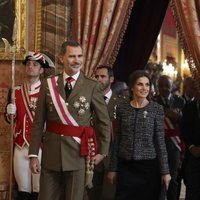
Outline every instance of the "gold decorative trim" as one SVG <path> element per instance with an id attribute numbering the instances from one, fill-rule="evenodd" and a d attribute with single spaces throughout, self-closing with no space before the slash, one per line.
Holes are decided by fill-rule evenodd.
<path id="1" fill-rule="evenodd" d="M 177 8 L 176 7 L 176 1 L 174 0 L 172 0 L 170 4 L 171 8 L 172 8 L 173 14 L 175 21 L 178 34 L 180 42 L 181 47 L 182 46 L 185 56 L 188 61 L 189 67 L 193 77 L 195 81 L 195 85 L 197 90 L 197 94 L 200 98 L 200 73 L 197 68 L 195 62 L 185 39 L 185 36 L 180 19 Z"/>
<path id="2" fill-rule="evenodd" d="M 35 28 L 36 26 L 35 33 L 35 51 L 39 51 L 40 53 L 41 49 L 41 40 L 42 34 L 41 36 L 42 22 L 42 4 L 41 0 L 37 0 L 36 3 L 36 23 Z"/>
<path id="3" fill-rule="evenodd" d="M 0 48 L 0 60 L 11 60 L 13 57 L 13 53 L 15 49 L 16 55 L 16 60 L 20 60 L 24 58 L 24 54 L 27 46 L 26 36 L 25 31 L 27 30 L 26 26 L 27 26 L 26 22 L 27 16 L 27 7 L 26 0 L 16 0 L 15 3 L 15 7 L 16 21 L 15 25 L 17 30 L 13 30 L 13 32 L 15 31 L 16 33 L 16 46 L 10 44 L 5 41 L 4 42 L 5 47 L 4 48 Z M 8 15 L 7 17 L 9 17 Z"/>

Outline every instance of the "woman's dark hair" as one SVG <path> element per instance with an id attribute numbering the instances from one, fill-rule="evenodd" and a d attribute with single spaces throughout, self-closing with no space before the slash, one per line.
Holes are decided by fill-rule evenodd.
<path id="1" fill-rule="evenodd" d="M 133 72 L 132 72 L 130 76 L 129 77 L 129 87 L 130 99 L 133 99 L 132 92 L 131 88 L 132 90 L 132 88 L 135 84 L 138 79 L 142 77 L 145 77 L 149 80 L 150 88 L 151 91 L 151 80 L 149 74 L 144 70 L 137 70 Z M 149 94 L 147 98 L 149 99 L 151 97 L 149 97 L 150 95 L 150 91 Z"/>

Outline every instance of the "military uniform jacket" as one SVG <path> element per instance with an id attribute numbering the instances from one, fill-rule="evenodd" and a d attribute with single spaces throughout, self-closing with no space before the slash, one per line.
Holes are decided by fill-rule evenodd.
<path id="1" fill-rule="evenodd" d="M 110 150 L 109 150 L 111 153 L 111 148 L 112 150 L 115 135 L 116 127 L 116 109 L 119 104 L 126 101 L 125 98 L 122 97 L 118 95 L 114 92 L 112 90 L 112 94 L 107 105 L 107 107 L 110 119 L 111 127 L 112 127 L 111 130 L 110 137 L 111 135 Z M 109 168 L 110 156 L 110 152 L 107 157 L 103 160 L 102 164 L 99 164 L 96 168 L 97 171 L 102 171 L 104 168 L 107 169 Z M 96 122 L 95 123 L 96 125 Z"/>
<path id="2" fill-rule="evenodd" d="M 32 122 L 33 118 L 28 114 L 24 101 L 24 98 L 22 94 L 22 86 L 17 86 L 15 89 L 15 102 L 17 109 L 17 111 L 15 119 L 16 123 L 15 125 L 14 140 L 14 144 L 20 148 L 21 149 L 23 148 L 25 144 L 28 146 L 30 141 L 32 125 L 33 121 Z M 41 83 L 39 80 L 35 85 L 35 87 L 34 89 L 30 91 L 26 90 L 27 96 L 27 97 L 29 100 L 29 102 L 27 102 L 27 107 L 30 111 L 29 113 L 33 111 L 33 113 L 36 106 L 36 102 L 38 98 L 40 89 Z M 26 84 L 25 82 L 24 85 Z"/>
<path id="3" fill-rule="evenodd" d="M 125 99 L 123 97 L 119 96 L 114 92 L 112 90 L 112 95 L 107 105 L 108 110 L 110 118 L 111 121 L 116 119 L 116 111 L 117 105 L 121 104 L 120 103 L 125 101 Z"/>
<path id="4" fill-rule="evenodd" d="M 43 128 L 46 121 L 52 121 L 61 122 L 53 103 L 47 83 L 45 80 L 41 88 L 41 92 L 37 104 L 36 113 L 33 124 L 29 153 L 31 155 L 37 155 L 39 148 L 41 142 L 43 141 L 42 167 L 52 170 L 57 171 L 67 171 L 83 169 L 85 166 L 85 158 L 80 156 L 80 146 L 72 137 L 68 136 L 63 136 L 50 132 L 45 132 L 44 137 L 43 136 Z M 82 74 L 80 74 L 70 95 L 67 99 L 65 95 L 63 79 L 63 74 L 58 75 L 57 83 L 57 91 L 65 101 L 68 109 L 70 113 L 76 121 L 80 126 L 90 126 L 91 116 L 94 111 L 96 115 L 98 123 L 99 137 L 101 139 L 98 148 L 98 153 L 102 154 L 106 154 L 108 153 L 110 138 L 110 124 L 108 112 L 101 92 L 98 83 L 86 77 Z M 79 114 L 80 107 L 79 109 L 74 105 L 80 102 L 81 96 L 85 98 L 87 103 L 89 103 L 89 109 L 83 108 L 85 110 L 84 114 Z"/>

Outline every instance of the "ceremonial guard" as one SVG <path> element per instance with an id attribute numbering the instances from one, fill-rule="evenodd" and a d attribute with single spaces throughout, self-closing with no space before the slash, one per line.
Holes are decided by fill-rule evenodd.
<path id="1" fill-rule="evenodd" d="M 29 165 L 29 161 L 28 152 L 32 126 L 33 120 L 35 113 L 36 104 L 39 94 L 41 85 L 40 76 L 44 70 L 43 68 L 49 68 L 49 64 L 41 53 L 29 52 L 24 61 L 22 62 L 25 66 L 26 79 L 22 85 L 15 87 L 14 91 L 15 97 L 15 101 L 11 103 L 11 89 L 8 95 L 8 103 L 6 109 L 6 119 L 9 123 L 12 115 L 14 115 L 15 126 L 14 137 L 14 156 L 13 160 L 14 170 L 14 174 L 18 187 L 18 200 L 36 200 L 38 195 L 39 189 L 39 178 L 40 174 L 32 174 Z M 39 160 L 41 157 L 41 147 L 39 153 Z"/>

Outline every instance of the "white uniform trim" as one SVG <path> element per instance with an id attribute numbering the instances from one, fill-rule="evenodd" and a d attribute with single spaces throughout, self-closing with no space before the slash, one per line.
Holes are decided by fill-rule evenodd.
<path id="1" fill-rule="evenodd" d="M 49 88 L 49 89 L 53 103 L 58 114 L 63 124 L 76 126 L 80 126 L 78 124 L 69 112 L 67 108 L 66 104 L 63 98 L 58 93 L 56 89 L 56 82 L 58 78 L 59 77 L 50 77 L 52 78 L 48 78 L 47 81 Z M 73 137 L 79 144 L 81 141 L 82 140 L 78 137 Z"/>

